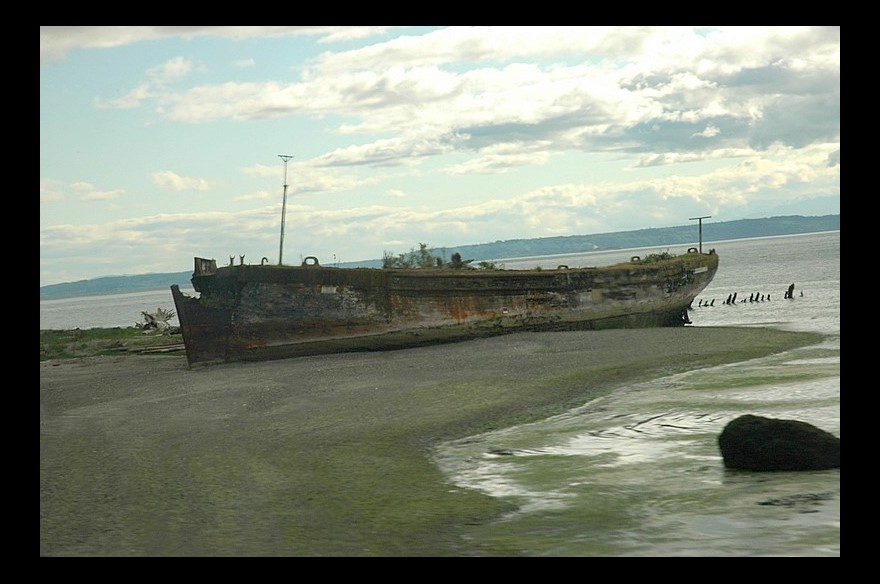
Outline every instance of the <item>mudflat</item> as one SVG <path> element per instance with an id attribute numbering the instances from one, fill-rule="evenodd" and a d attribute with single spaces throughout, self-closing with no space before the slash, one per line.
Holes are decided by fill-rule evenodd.
<path id="1" fill-rule="evenodd" d="M 678 328 L 513 334 L 501 337 L 396 351 L 335 354 L 257 363 L 224 364 L 190 369 L 183 355 L 131 355 L 40 362 L 40 555 L 51 556 L 492 556 L 494 551 L 479 548 L 462 537 L 468 525 L 491 521 L 510 508 L 505 502 L 449 484 L 432 460 L 432 449 L 438 443 L 557 414 L 633 381 L 710 365 L 745 360 L 819 342 L 822 335 L 769 329 L 684 327 Z"/>

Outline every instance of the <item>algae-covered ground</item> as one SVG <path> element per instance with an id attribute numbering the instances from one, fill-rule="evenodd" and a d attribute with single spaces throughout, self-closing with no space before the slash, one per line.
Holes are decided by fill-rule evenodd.
<path id="1" fill-rule="evenodd" d="M 45 556 L 490 556 L 507 554 L 467 539 L 468 527 L 493 521 L 510 508 L 506 502 L 450 484 L 431 459 L 437 443 L 558 414 L 629 382 L 715 364 L 743 360 L 820 342 L 821 335 L 759 328 L 670 328 L 521 334 L 406 350 L 314 356 L 268 362 L 228 364 L 190 369 L 182 352 L 160 355 L 124 353 L 45 359 L 41 332 L 40 394 L 40 555 Z"/>
<path id="2" fill-rule="evenodd" d="M 179 332 L 179 328 L 161 330 L 132 327 L 116 327 L 114 328 L 100 328 L 65 330 L 40 330 L 40 360 L 79 358 L 88 356 L 148 352 L 169 354 L 176 353 L 182 355 L 184 350 L 182 337 Z"/>

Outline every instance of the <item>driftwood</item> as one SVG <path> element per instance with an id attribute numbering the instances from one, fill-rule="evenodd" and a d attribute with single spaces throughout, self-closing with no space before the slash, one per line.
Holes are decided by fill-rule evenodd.
<path id="1" fill-rule="evenodd" d="M 173 327 L 167 322 L 171 319 L 175 317 L 176 313 L 172 310 L 166 310 L 158 307 L 155 313 L 150 313 L 142 310 L 145 322 L 136 324 L 135 327 L 147 330 L 167 330 Z"/>

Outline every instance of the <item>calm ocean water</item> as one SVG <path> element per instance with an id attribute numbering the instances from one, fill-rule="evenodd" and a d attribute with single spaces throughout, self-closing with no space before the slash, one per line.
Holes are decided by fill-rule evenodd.
<path id="1" fill-rule="evenodd" d="M 752 361 L 701 369 L 623 387 L 566 414 L 543 421 L 444 444 L 435 451 L 435 459 L 452 484 L 473 488 L 517 504 L 518 511 L 492 524 L 473 527 L 470 536 L 475 549 L 507 550 L 512 554 L 543 556 L 840 556 L 840 470 L 805 472 L 755 473 L 725 470 L 717 445 L 717 436 L 729 421 L 746 413 L 808 422 L 840 437 L 840 232 L 708 243 L 703 249 L 715 248 L 721 259 L 719 272 L 691 311 L 693 326 L 754 326 L 820 332 L 830 336 L 816 345 Z M 508 267 L 598 265 L 666 249 L 643 250 L 503 262 Z M 734 293 L 747 302 L 728 305 L 723 302 Z M 783 299 L 790 284 L 795 284 L 793 300 Z M 763 295 L 765 301 L 748 302 Z"/>
<path id="2" fill-rule="evenodd" d="M 745 413 L 806 421 L 840 437 L 840 231 L 827 233 L 702 243 L 705 252 L 712 247 L 720 254 L 720 271 L 689 312 L 694 326 L 744 326 L 820 332 L 829 336 L 819 344 L 760 359 L 698 370 L 622 387 L 561 416 L 441 445 L 433 455 L 451 484 L 473 488 L 517 504 L 518 511 L 491 524 L 471 527 L 472 549 L 533 556 L 840 556 L 840 471 L 836 470 L 807 472 L 757 473 L 724 470 L 716 438 L 728 421 Z M 41 328 L 59 329 L 128 326 L 144 321 L 141 312 L 175 308 L 169 289 L 155 292 L 41 301 Z M 509 268 L 603 265 L 654 252 L 684 253 L 688 246 L 652 248 L 500 261 Z M 782 298 L 790 285 L 795 284 L 793 300 Z M 737 304 L 724 304 L 735 291 Z"/>
<path id="3" fill-rule="evenodd" d="M 145 319 L 141 312 L 155 313 L 159 307 L 166 310 L 175 310 L 172 294 L 170 288 L 165 290 L 96 296 L 79 297 L 40 301 L 40 329 L 59 329 L 63 330 L 95 328 L 131 327 L 138 323 L 144 323 Z M 187 282 L 180 282 L 181 291 L 189 295 L 198 296 Z M 179 323 L 175 316 L 168 322 L 176 327 Z"/>

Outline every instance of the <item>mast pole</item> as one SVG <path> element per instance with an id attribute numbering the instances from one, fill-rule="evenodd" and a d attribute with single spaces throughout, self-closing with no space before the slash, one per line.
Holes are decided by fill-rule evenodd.
<path id="1" fill-rule="evenodd" d="M 699 217 L 688 218 L 690 220 L 699 220 L 699 253 L 702 253 L 702 219 L 710 218 L 712 216 L 703 216 Z"/>
<path id="2" fill-rule="evenodd" d="M 286 212 L 287 192 L 288 185 L 287 180 L 287 173 L 288 161 L 294 156 L 288 155 L 278 155 L 284 162 L 283 200 L 282 211 L 280 236 L 279 257 L 278 266 L 282 265 L 285 223 Z"/>

